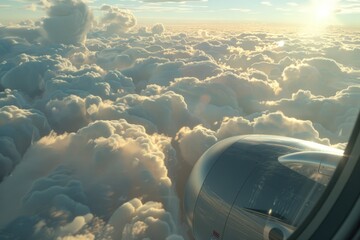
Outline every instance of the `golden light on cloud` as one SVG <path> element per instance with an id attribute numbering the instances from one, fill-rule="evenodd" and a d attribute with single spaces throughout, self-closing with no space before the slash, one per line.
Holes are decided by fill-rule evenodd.
<path id="1" fill-rule="evenodd" d="M 279 41 L 277 43 L 278 48 L 279 47 L 284 47 L 285 45 L 285 41 L 283 40 Z"/>

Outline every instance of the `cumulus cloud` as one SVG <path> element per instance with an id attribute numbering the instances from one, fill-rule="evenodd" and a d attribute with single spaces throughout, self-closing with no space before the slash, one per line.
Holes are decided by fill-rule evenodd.
<path id="1" fill-rule="evenodd" d="M 138 59 L 132 67 L 125 70 L 124 73 L 126 76 L 131 77 L 136 85 L 140 89 L 149 84 L 155 84 L 161 86 L 167 86 L 177 78 L 186 77 L 195 77 L 200 79 L 204 79 L 220 73 L 223 71 L 217 64 L 211 61 L 196 61 L 187 63 L 182 61 L 170 61 L 164 58 L 157 58 L 152 57 L 144 59 Z"/>
<path id="2" fill-rule="evenodd" d="M 165 133 L 173 137 L 181 127 L 185 125 L 193 125 L 196 120 L 193 119 L 182 96 L 174 93 L 175 92 L 167 92 L 161 95 L 149 97 L 132 95 L 127 96 L 118 100 L 119 104 L 123 102 L 128 104 L 126 111 L 130 116 L 128 117 L 130 121 L 135 118 L 139 120 L 143 119 L 155 125 L 156 132 Z"/>
<path id="3" fill-rule="evenodd" d="M 267 6 L 272 6 L 272 3 L 268 1 L 262 1 L 261 4 Z"/>
<path id="4" fill-rule="evenodd" d="M 57 135 L 51 135 L 40 140 L 30 148 L 23 162 L 19 164 L 13 173 L 14 178 L 5 179 L 0 188 L 2 195 L 10 188 L 17 186 L 15 191 L 1 199 L 2 206 L 10 207 L 1 211 L 7 214 L 0 219 L 1 226 L 7 225 L 12 219 L 20 219 L 23 214 L 31 214 L 45 221 L 46 226 L 56 225 L 59 236 L 76 233 L 91 220 L 90 213 L 109 219 L 118 206 L 135 197 L 160 201 L 169 213 L 164 213 L 165 222 L 172 213 L 173 221 L 178 221 L 176 206 L 177 198 L 172 187 L 172 182 L 168 175 L 167 165 L 171 167 L 172 155 L 164 151 L 169 148 L 169 139 L 157 135 L 151 136 L 146 134 L 144 128 L 121 121 L 95 122 L 73 134 Z M 174 222 L 170 222 L 172 231 L 163 233 L 167 236 L 176 232 Z M 38 166 L 42 166 L 42 170 L 38 172 Z M 18 200 L 13 202 L 13 196 Z"/>
<path id="5" fill-rule="evenodd" d="M 352 86 L 337 92 L 334 96 L 328 97 L 318 96 L 314 95 L 309 91 L 300 90 L 296 93 L 292 94 L 292 98 L 286 98 L 276 101 L 270 101 L 265 103 L 265 109 L 279 109 L 289 116 L 297 118 L 297 119 L 310 120 L 322 135 L 327 137 L 333 141 L 333 143 L 346 142 L 352 130 L 355 119 L 359 111 L 358 104 L 360 100 L 360 86 L 356 86 Z"/>
<path id="6" fill-rule="evenodd" d="M 155 24 L 151 29 L 152 33 L 155 34 L 161 35 L 165 30 L 165 28 L 163 24 L 159 23 L 157 24 Z"/>
<path id="7" fill-rule="evenodd" d="M 2 107 L 12 105 L 21 108 L 25 108 L 29 106 L 29 105 L 26 99 L 21 92 L 17 91 L 18 90 L 5 89 L 4 91 L 0 92 L 0 107 Z"/>
<path id="8" fill-rule="evenodd" d="M 108 5 L 102 5 L 101 10 L 105 12 L 105 13 L 101 20 L 101 23 L 105 28 L 108 33 L 116 34 L 126 32 L 128 31 L 135 26 L 137 22 L 135 17 L 131 11 Z"/>
<path id="9" fill-rule="evenodd" d="M 5 106 L 0 108 L 0 140 L 1 144 L 0 151 L 0 181 L 5 177 L 10 174 L 15 167 L 21 160 L 21 158 L 25 153 L 28 147 L 35 141 L 49 133 L 50 129 L 47 119 L 41 112 L 33 109 L 28 110 L 19 108 L 13 105 Z"/>
<path id="10" fill-rule="evenodd" d="M 142 239 L 146 238 L 155 239 L 183 239 L 182 237 L 175 234 L 177 232 L 177 228 L 171 214 L 165 210 L 163 208 L 162 204 L 157 202 L 148 202 L 144 203 L 139 199 L 136 198 L 126 203 L 117 209 L 109 220 L 109 225 L 113 226 L 115 230 L 112 235 L 113 239 Z"/>
<path id="11" fill-rule="evenodd" d="M 178 140 L 179 144 L 180 151 L 184 159 L 189 165 L 193 166 L 196 162 L 207 149 L 217 142 L 217 138 L 215 132 L 200 125 L 199 125 L 192 129 L 188 127 L 182 128 L 178 133 L 176 139 Z"/>
<path id="12" fill-rule="evenodd" d="M 30 20 L 21 22 L 15 25 L 4 26 L 0 26 L 0 37 L 6 39 L 12 38 L 16 41 L 25 41 L 33 44 L 41 42 L 50 43 L 73 44 L 84 43 L 92 24 L 93 18 L 92 12 L 85 2 L 81 0 L 45 0 L 37 2 L 46 12 L 46 16 L 40 21 L 34 22 Z M 30 5 L 32 9 L 38 5 Z M 2 48 L 0 43 L 0 45 L 0 51 Z"/>
<path id="13" fill-rule="evenodd" d="M 179 2 L 194 1 L 205 1 L 203 0 L 142 0 L 142 2 Z"/>
<path id="14" fill-rule="evenodd" d="M 20 90 L 27 94 L 31 97 L 35 97 L 35 96 L 40 94 L 44 89 L 45 85 L 43 76 L 48 69 L 46 64 L 44 64 L 44 58 L 39 61 L 27 59 L 20 65 L 16 66 L 9 71 L 4 74 L 1 79 L 1 83 L 4 88 L 15 89 Z M 24 55 L 24 58 L 29 57 Z"/>
<path id="15" fill-rule="evenodd" d="M 288 93 L 292 93 L 299 89 L 309 90 L 315 94 L 319 94 L 327 96 L 333 95 L 339 89 L 337 84 L 342 80 L 347 77 L 346 72 L 347 70 L 335 61 L 331 59 L 321 58 L 311 58 L 309 59 L 304 59 L 300 64 L 296 65 L 291 65 L 285 68 L 282 75 L 283 78 L 281 84 L 283 91 Z"/>
<path id="16" fill-rule="evenodd" d="M 341 148 L 345 147 L 359 111 L 359 37 L 356 33 L 331 30 L 328 34 L 314 37 L 291 31 L 282 32 L 244 29 L 221 29 L 217 27 L 205 26 L 195 28 L 158 24 L 139 27 L 132 11 L 104 4 L 99 10 L 99 19 L 91 28 L 92 14 L 85 1 L 67 0 L 33 1 L 47 13 L 43 19 L 0 27 L 0 238 L 9 239 L 193 239 L 183 221 L 182 202 L 185 183 L 193 165 L 208 148 L 217 142 L 228 137 L 246 134 L 272 134 L 299 138 Z"/>
<path id="17" fill-rule="evenodd" d="M 324 50 L 326 58 L 327 57 L 335 60 L 338 62 L 354 68 L 358 70 L 359 70 L 360 62 L 360 48 L 356 43 L 356 39 L 351 39 L 350 41 L 351 45 L 342 44 L 340 45 L 327 46 Z"/>
<path id="18" fill-rule="evenodd" d="M 2 39 L 0 46 L 0 53 L 4 54 L 8 52 L 9 50 L 7 46 L 6 45 L 10 44 L 14 44 L 13 40 L 17 41 L 21 41 L 25 43 L 34 43 L 40 40 L 41 38 L 41 31 L 39 27 L 37 26 L 27 26 L 17 25 L 15 26 L 8 26 L 4 27 L 0 26 L 0 36 Z"/>
<path id="19" fill-rule="evenodd" d="M 178 79 L 167 88 L 165 88 L 182 95 L 188 107 L 195 116 L 205 125 L 210 125 L 218 121 L 220 121 L 226 116 L 236 116 L 243 112 L 243 110 L 240 106 L 236 94 L 231 87 L 225 84 L 215 82 L 214 79 L 219 79 L 218 77 L 214 78 L 210 78 L 205 81 L 201 81 L 195 78 L 186 78 Z M 240 80 L 238 83 L 241 84 Z"/>
<path id="20" fill-rule="evenodd" d="M 285 136 L 317 142 L 327 145 L 330 144 L 329 139 L 325 138 L 321 138 L 319 133 L 315 128 L 311 121 L 307 120 L 301 120 L 285 116 L 282 112 L 272 112 L 263 114 L 250 120 L 243 117 L 233 117 L 224 119 L 216 131 L 204 127 L 200 125 L 195 127 L 192 129 L 187 127 L 183 128 L 178 132 L 177 139 L 182 157 L 191 167 L 207 149 L 218 141 L 229 137 L 250 134 L 264 134 Z"/>
<path id="21" fill-rule="evenodd" d="M 79 43 L 83 43 L 86 39 L 87 33 L 91 26 L 92 18 L 92 14 L 88 6 L 81 0 L 56 0 L 50 2 L 50 5 L 47 11 L 47 17 L 43 21 L 43 28 L 47 38 L 51 41 L 57 43 L 72 44 Z"/>

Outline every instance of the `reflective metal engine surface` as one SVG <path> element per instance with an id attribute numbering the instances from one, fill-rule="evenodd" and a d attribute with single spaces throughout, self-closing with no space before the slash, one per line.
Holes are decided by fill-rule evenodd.
<path id="1" fill-rule="evenodd" d="M 184 204 L 188 223 L 192 229 L 195 239 L 286 239 L 303 220 L 315 204 L 322 193 L 342 155 L 342 151 L 315 143 L 284 137 L 261 135 L 245 135 L 224 140 L 216 144 L 206 151 L 194 166 L 186 188 Z"/>

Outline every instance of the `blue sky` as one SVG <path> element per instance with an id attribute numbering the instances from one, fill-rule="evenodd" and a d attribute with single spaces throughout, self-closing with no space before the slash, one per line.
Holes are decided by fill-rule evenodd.
<path id="1" fill-rule="evenodd" d="M 249 1 L 241 0 L 194 0 L 190 1 L 172 0 L 169 2 L 161 0 L 89 0 L 88 3 L 93 9 L 97 17 L 101 14 L 97 9 L 104 4 L 114 5 L 132 10 L 139 20 L 151 20 L 155 21 L 159 20 L 192 21 L 196 20 L 205 21 L 213 20 L 216 21 L 244 21 L 270 23 L 291 23 L 312 25 L 313 24 L 323 24 L 360 25 L 360 0 L 264 0 Z M 40 0 L 2 0 L 0 4 L 0 21 L 4 23 L 33 18 L 38 18 L 44 15 L 44 10 L 36 3 Z"/>

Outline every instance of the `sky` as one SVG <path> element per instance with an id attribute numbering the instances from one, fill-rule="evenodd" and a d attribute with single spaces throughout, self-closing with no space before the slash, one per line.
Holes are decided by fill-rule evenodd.
<path id="1" fill-rule="evenodd" d="M 83 239 L 136 240 L 140 239 L 193 240 L 190 228 L 185 221 L 183 206 L 185 184 L 192 168 L 205 151 L 215 144 L 229 137 L 252 134 L 285 136 L 320 144 L 342 151 L 346 146 L 359 112 L 360 94 L 360 30 L 346 27 L 357 23 L 359 1 L 323 2 L 317 1 L 319 5 L 309 2 L 200 1 L 177 2 L 101 1 L 69 0 L 29 0 L 9 1 L 1 0 L 0 57 L 0 239 Z M 305 29 L 285 26 L 292 21 L 304 25 Z M 329 27 L 332 21 L 346 22 L 345 26 Z M 245 24 L 216 24 L 227 20 Z M 281 24 L 269 24 L 272 20 Z"/>
<path id="2" fill-rule="evenodd" d="M 273 23 L 289 24 L 310 25 L 318 24 L 350 26 L 359 26 L 360 22 L 360 0 L 297 0 L 291 1 L 287 0 L 251 1 L 225 0 L 193 0 L 189 1 L 167 0 L 88 0 L 90 7 L 94 9 L 96 15 L 100 15 L 98 9 L 104 4 L 114 5 L 126 9 L 130 9 L 141 22 L 154 21 L 155 19 L 170 20 L 180 23 L 183 22 L 210 21 L 250 22 Z M 43 8 L 33 0 L 2 0 L 0 6 L 0 21 L 5 22 L 14 21 L 18 21 L 24 18 L 37 18 L 42 15 Z M 41 2 L 48 2 L 45 0 Z"/>

